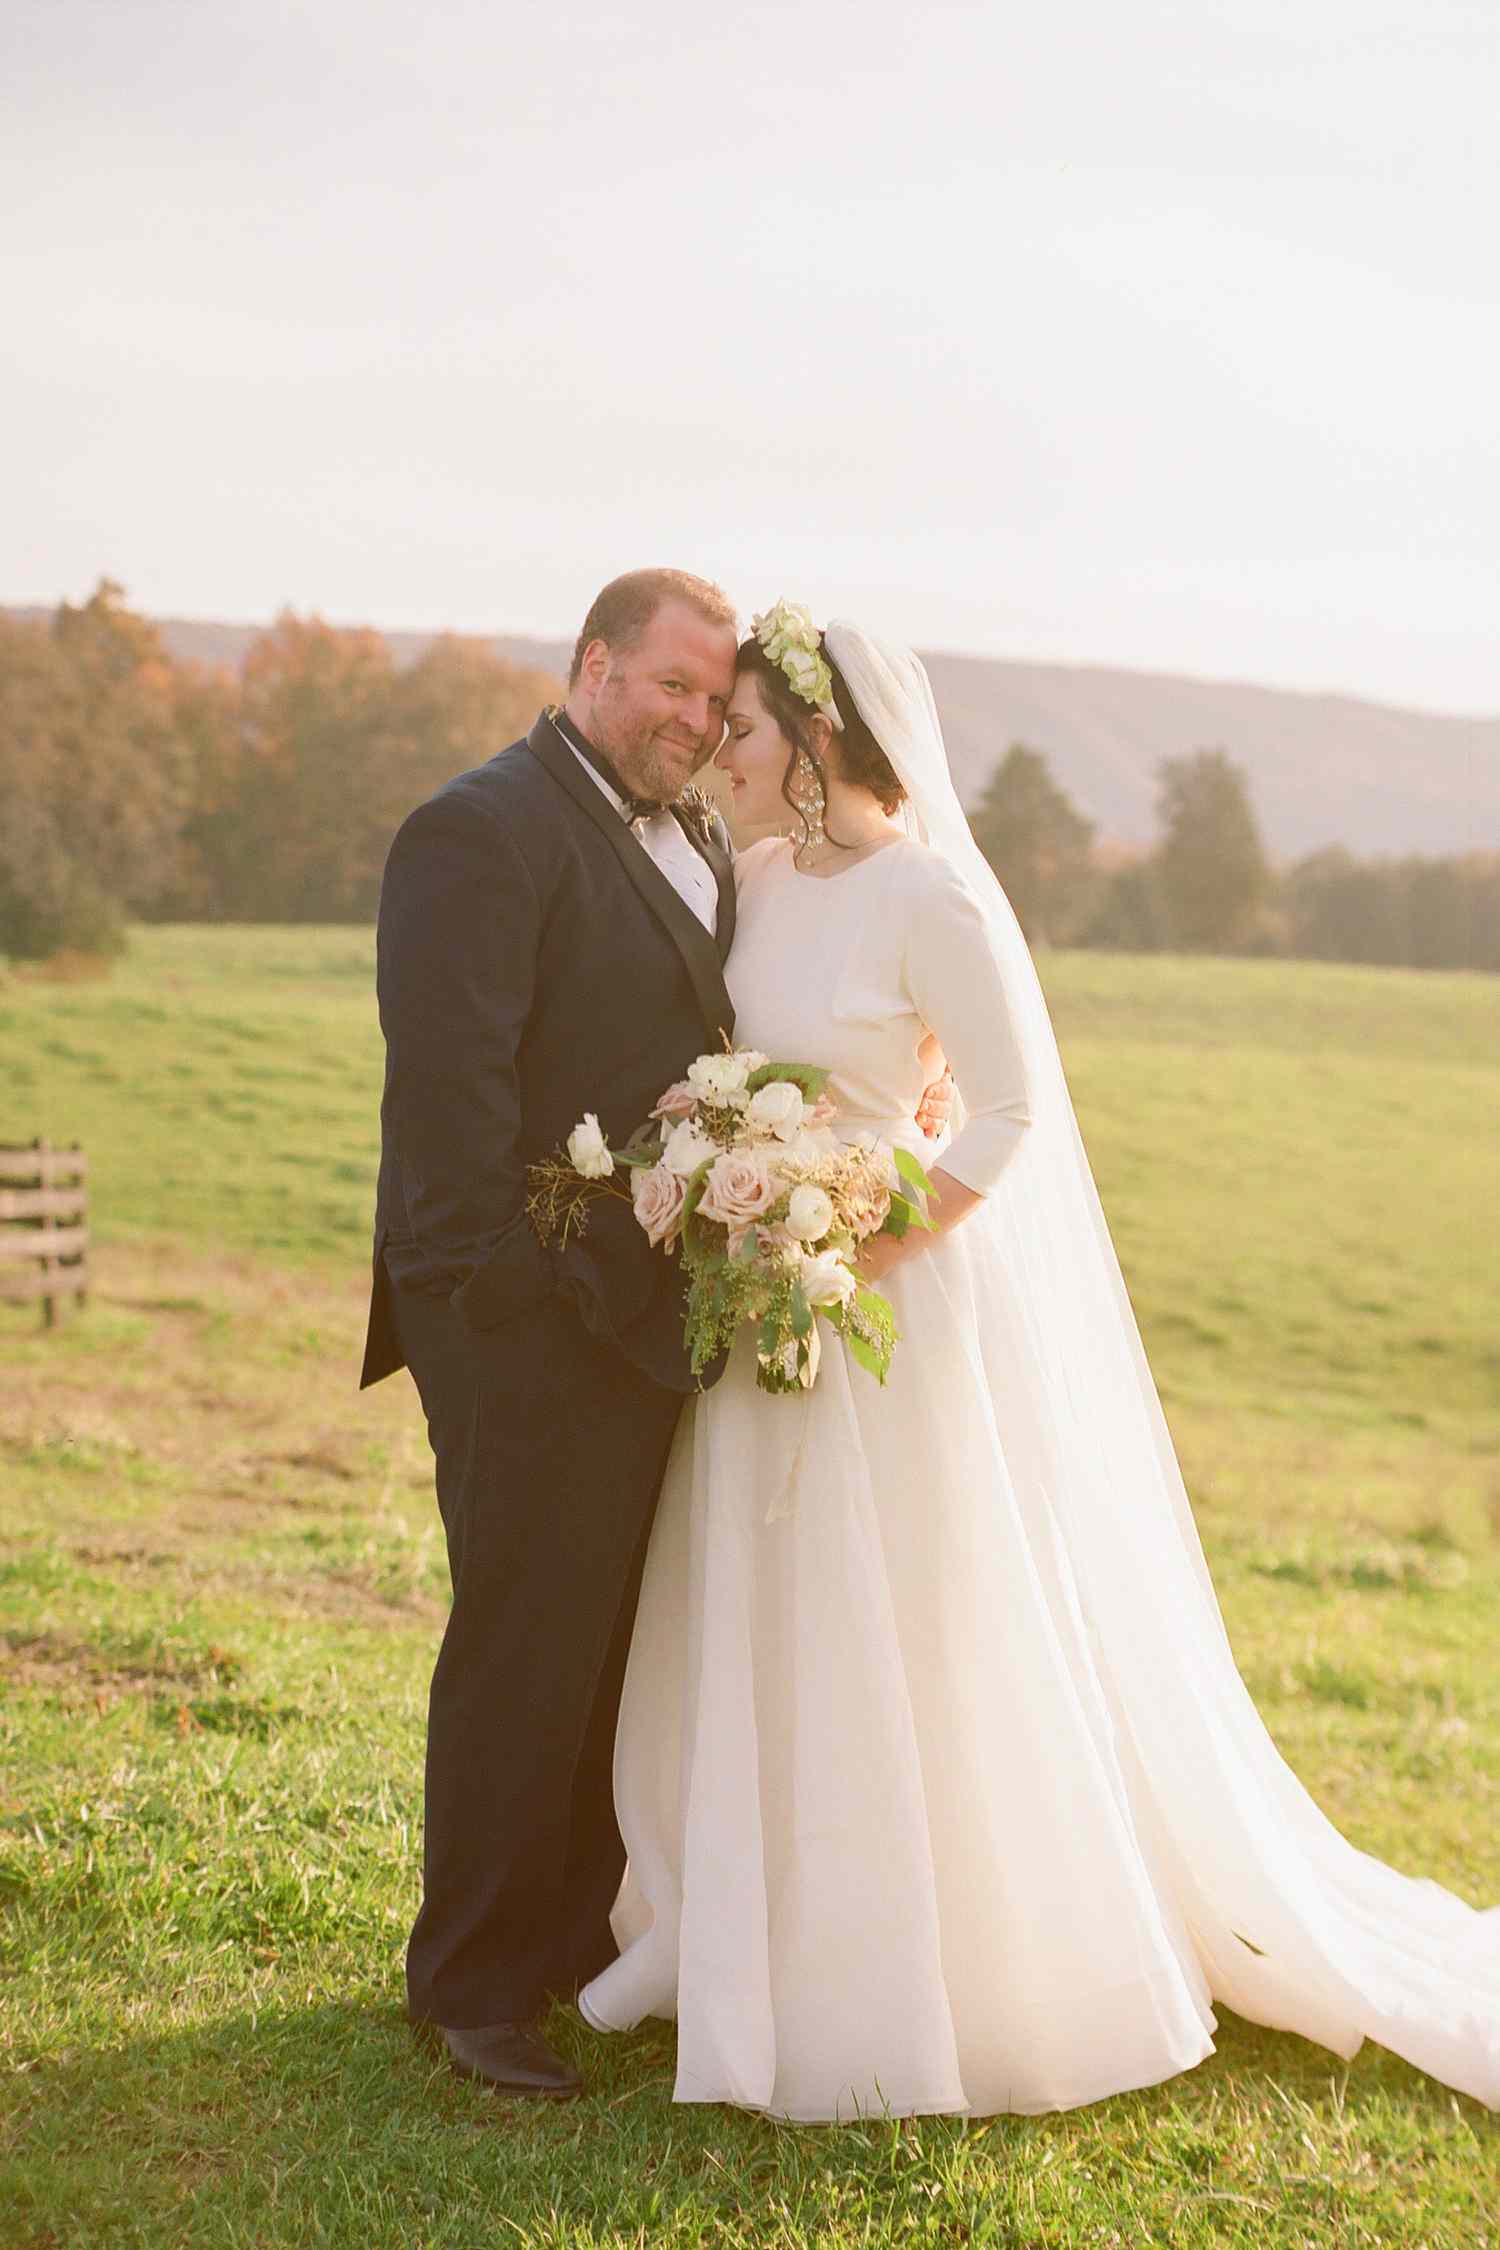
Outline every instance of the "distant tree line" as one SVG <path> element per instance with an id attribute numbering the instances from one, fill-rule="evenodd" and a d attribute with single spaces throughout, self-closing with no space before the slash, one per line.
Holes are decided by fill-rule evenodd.
<path id="1" fill-rule="evenodd" d="M 346 923 L 373 918 L 388 842 L 407 811 L 451 775 L 481 762 L 522 733 L 559 684 L 544 673 L 505 664 L 476 641 L 437 639 L 415 663 L 399 667 L 382 636 L 287 615 L 256 640 L 239 672 L 174 663 L 153 626 L 106 580 L 82 606 L 63 605 L 45 622 L 0 619 L 0 956 L 36 960 L 69 949 L 98 954 L 117 951 L 129 918 Z M 1163 760 L 1158 771 L 1159 840 L 1134 857 L 1106 853 L 1037 750 L 1016 744 L 997 767 L 972 823 L 1032 942 L 1152 950 L 1270 953 L 1429 967 L 1500 969 L 1500 854 L 1363 859 L 1335 846 L 1275 870 L 1266 855 L 1244 771 L 1221 749 Z"/>
<path id="2" fill-rule="evenodd" d="M 1455 855 L 1358 857 L 1340 845 L 1318 850 L 1276 869 L 1265 851 L 1244 770 L 1220 748 L 1160 761 L 1157 793 L 1158 839 L 1150 850 L 1124 857 L 1100 852 L 1093 827 L 1053 778 L 1044 755 L 1018 743 L 1002 759 L 971 819 L 978 842 L 999 876 L 1030 942 L 1123 949 L 1273 954 L 1413 967 L 1500 970 L 1500 850 Z"/>
<path id="3" fill-rule="evenodd" d="M 398 667 L 381 635 L 286 615 L 256 640 L 240 672 L 173 663 L 150 621 L 128 610 L 119 588 L 106 580 L 83 606 L 62 605 L 47 622 L 0 619 L 0 955 L 37 959 L 67 949 L 103 954 L 119 950 L 127 918 L 296 922 L 357 922 L 374 917 L 385 853 L 401 818 L 445 779 L 484 760 L 525 730 L 558 684 L 547 675 L 504 663 L 477 642 L 440 638 L 414 664 Z"/>

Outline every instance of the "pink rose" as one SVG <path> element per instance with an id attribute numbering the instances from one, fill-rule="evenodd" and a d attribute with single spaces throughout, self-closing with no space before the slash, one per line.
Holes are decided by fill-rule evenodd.
<path id="1" fill-rule="evenodd" d="M 650 1114 L 654 1118 L 662 1120 L 676 1120 L 691 1116 L 695 1111 L 700 1097 L 685 1079 L 669 1087 L 660 1098 Z"/>
<path id="2" fill-rule="evenodd" d="M 700 1214 L 723 1225 L 730 1231 L 731 1247 L 743 1239 L 747 1230 L 775 1203 L 782 1189 L 762 1157 L 752 1151 L 730 1151 L 720 1154 L 708 1174 L 704 1192 L 697 1207 Z"/>
<path id="3" fill-rule="evenodd" d="M 818 1096 L 805 1120 L 806 1125 L 811 1129 L 816 1129 L 832 1122 L 839 1114 L 838 1105 L 824 1092 Z"/>
<path id="4" fill-rule="evenodd" d="M 631 1186 L 634 1214 L 653 1247 L 675 1236 L 685 1198 L 686 1180 L 659 1164 L 649 1168 L 638 1168 L 633 1172 Z"/>

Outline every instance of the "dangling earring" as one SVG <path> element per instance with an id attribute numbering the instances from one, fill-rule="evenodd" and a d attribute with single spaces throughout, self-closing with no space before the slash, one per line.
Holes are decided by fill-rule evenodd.
<path id="1" fill-rule="evenodd" d="M 817 761 L 807 752 L 799 749 L 794 773 L 789 786 L 789 795 L 803 827 L 803 837 L 794 847 L 793 860 L 800 863 L 804 855 L 814 853 L 825 839 L 826 794 L 821 771 Z"/>

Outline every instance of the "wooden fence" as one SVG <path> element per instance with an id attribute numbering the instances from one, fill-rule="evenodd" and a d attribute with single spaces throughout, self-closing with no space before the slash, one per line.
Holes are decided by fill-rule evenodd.
<path id="1" fill-rule="evenodd" d="M 88 1291 L 87 1159 L 79 1149 L 54 1149 L 40 1139 L 25 1149 L 0 1147 L 0 1299 L 41 1301 L 44 1326 L 55 1325 L 59 1300 L 72 1295 L 83 1305 Z"/>

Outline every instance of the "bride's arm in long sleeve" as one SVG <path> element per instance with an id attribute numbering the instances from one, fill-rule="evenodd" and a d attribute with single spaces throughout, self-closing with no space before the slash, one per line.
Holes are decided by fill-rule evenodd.
<path id="1" fill-rule="evenodd" d="M 973 1213 L 1013 1157 L 1032 1118 L 1029 1088 L 999 965 L 984 912 L 955 874 L 939 861 L 931 870 L 911 917 L 904 958 L 904 984 L 913 1007 L 948 1057 L 967 1115 L 940 1166 L 929 1168 L 935 1191 L 927 1210 L 939 1237 Z M 881 1236 L 867 1246 L 860 1267 L 870 1280 L 919 1252 L 936 1237 L 916 1228 L 901 1241 Z"/>

